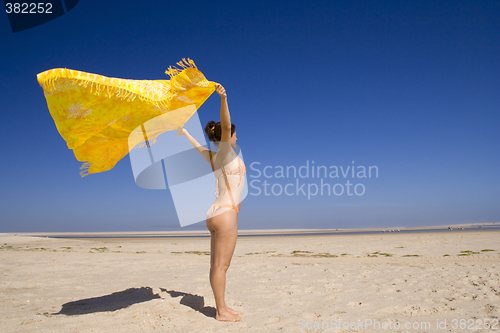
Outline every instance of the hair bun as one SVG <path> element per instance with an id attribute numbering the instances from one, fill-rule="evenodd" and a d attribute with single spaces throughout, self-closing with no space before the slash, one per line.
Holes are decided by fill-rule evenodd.
<path id="1" fill-rule="evenodd" d="M 207 136 L 210 141 L 217 142 L 221 140 L 221 133 L 222 131 L 220 122 L 210 121 L 209 121 L 206 126 L 205 128 L 205 132 Z M 235 130 L 235 125 L 231 123 L 231 136 L 232 136 Z"/>

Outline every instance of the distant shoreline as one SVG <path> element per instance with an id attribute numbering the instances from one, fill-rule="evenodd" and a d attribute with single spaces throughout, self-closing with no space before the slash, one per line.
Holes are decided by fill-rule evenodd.
<path id="1" fill-rule="evenodd" d="M 462 232 L 467 231 L 500 231 L 500 221 L 493 223 L 482 223 L 416 227 L 371 228 L 341 229 L 269 229 L 239 230 L 239 236 L 287 236 L 328 235 L 370 234 L 375 234 L 379 233 L 384 234 L 397 233 L 401 233 L 458 231 Z M 28 232 L 6 233 L 0 233 L 3 236 L 22 236 L 60 238 L 145 238 L 172 237 L 206 237 L 210 236 L 208 230 L 188 230 L 184 231 L 139 231 L 117 232 Z"/>

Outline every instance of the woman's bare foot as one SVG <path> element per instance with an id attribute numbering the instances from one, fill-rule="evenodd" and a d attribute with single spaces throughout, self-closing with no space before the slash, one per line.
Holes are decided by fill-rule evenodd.
<path id="1" fill-rule="evenodd" d="M 228 308 L 228 311 L 234 314 L 241 315 L 239 314 L 243 314 L 244 313 L 230 308 L 228 306 L 227 310 Z"/>
<path id="2" fill-rule="evenodd" d="M 217 310 L 216 316 L 216 320 L 223 321 L 232 321 L 230 322 L 242 321 L 243 319 L 243 318 L 233 313 L 228 310 L 220 312 L 218 311 Z"/>

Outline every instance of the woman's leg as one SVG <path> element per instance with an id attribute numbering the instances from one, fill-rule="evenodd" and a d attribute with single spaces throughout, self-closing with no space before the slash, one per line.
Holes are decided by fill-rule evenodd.
<path id="1" fill-rule="evenodd" d="M 230 264 L 233 253 L 236 245 L 237 233 L 237 213 L 232 208 L 230 210 L 213 217 L 207 221 L 207 227 L 215 232 L 211 233 L 211 265 L 210 280 L 216 303 L 217 312 L 216 319 L 226 321 L 238 321 L 243 318 L 238 317 L 237 312 L 229 308 L 225 302 L 225 292 L 226 272 Z"/>
<path id="2" fill-rule="evenodd" d="M 215 256 L 215 231 L 212 226 L 211 221 L 211 219 L 207 219 L 206 223 L 207 227 L 211 234 L 210 261 L 210 268 L 209 279 L 211 286 L 212 284 L 212 280 L 214 268 Z M 243 314 L 243 312 L 234 310 L 234 309 L 227 307 L 230 312 L 234 314 Z"/>
<path id="3" fill-rule="evenodd" d="M 210 266 L 209 279 L 211 285 L 212 283 L 213 270 L 215 259 L 215 231 L 212 226 L 211 224 L 211 220 L 209 217 L 206 221 L 207 228 L 209 231 L 211 235 L 210 255 Z"/>

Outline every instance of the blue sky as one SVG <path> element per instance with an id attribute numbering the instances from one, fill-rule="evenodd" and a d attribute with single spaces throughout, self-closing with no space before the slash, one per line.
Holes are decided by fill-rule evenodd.
<path id="1" fill-rule="evenodd" d="M 0 143 L 3 155 L 1 169 L 0 232 L 71 231 L 146 231 L 181 230 L 169 190 L 144 190 L 135 184 L 128 155 L 109 171 L 80 178 L 79 163 L 56 129 L 35 74 L 54 68 L 66 68 L 126 79 L 169 79 L 163 71 L 183 58 L 192 58 L 208 80 L 223 83 L 228 93 L 229 106 L 247 168 L 247 180 L 263 190 L 264 179 L 277 190 L 291 183 L 320 184 L 320 178 L 259 178 L 256 169 L 309 165 L 378 167 L 378 178 L 324 178 L 328 185 L 363 184 L 364 195 L 290 195 L 265 195 L 250 187 L 238 219 L 240 229 L 280 228 L 343 228 L 427 226 L 456 223 L 495 222 L 500 220 L 499 130 L 500 120 L 500 3 L 496 1 L 311 1 L 192 2 L 123 1 L 119 4 L 82 0 L 70 12 L 46 24 L 13 34 L 6 15 L 0 15 L 0 36 L 2 44 L 1 117 L 3 126 Z M 214 93 L 199 110 L 201 123 L 219 119 L 220 98 Z M 203 222 L 184 229 L 204 228 Z"/>

